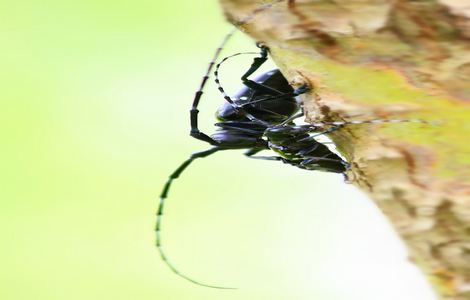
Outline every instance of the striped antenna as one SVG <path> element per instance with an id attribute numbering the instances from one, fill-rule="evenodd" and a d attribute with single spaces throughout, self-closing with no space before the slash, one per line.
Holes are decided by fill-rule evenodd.
<path id="1" fill-rule="evenodd" d="M 222 64 L 229 59 L 241 55 L 256 55 L 261 53 L 255 52 L 240 52 L 223 58 L 216 66 L 214 73 L 214 80 L 217 86 L 219 91 L 223 96 L 226 101 L 230 103 L 235 110 L 242 113 L 245 116 L 251 121 L 260 124 L 268 126 L 269 123 L 259 119 L 255 117 L 246 111 L 243 107 L 243 105 L 238 105 L 225 91 L 220 82 L 219 74 L 219 70 Z"/>
<path id="2" fill-rule="evenodd" d="M 374 120 L 352 121 L 339 121 L 329 122 L 313 123 L 306 126 L 314 126 L 319 127 L 327 125 L 338 126 L 350 125 L 367 124 L 371 124 L 392 123 L 417 123 L 433 125 L 437 125 L 438 123 L 434 121 L 428 121 L 420 119 L 374 119 Z"/>
<path id="3" fill-rule="evenodd" d="M 177 275 L 197 285 L 218 289 L 235 289 L 233 288 L 206 284 L 196 280 L 180 272 L 170 261 L 164 251 L 163 248 L 161 233 L 162 227 L 162 220 L 164 207 L 167 196 L 174 179 L 177 179 L 184 170 L 191 164 L 194 159 L 205 157 L 214 153 L 220 149 L 217 148 L 212 148 L 212 149 L 194 154 L 180 165 L 169 177 L 160 195 L 160 200 L 157 212 L 156 229 L 156 245 L 162 259 L 167 266 Z M 197 108 L 210 74 L 223 48 L 227 43 L 236 31 L 235 27 L 225 36 L 220 45 L 216 50 L 209 64 L 207 71 L 203 77 L 199 88 L 196 92 L 190 112 L 191 120 L 191 132 L 197 134 L 199 139 L 206 141 L 211 143 L 212 139 L 197 129 L 197 118 L 198 110 Z"/>
<path id="4" fill-rule="evenodd" d="M 162 222 L 164 206 L 173 181 L 178 178 L 189 165 L 196 159 L 206 157 L 222 149 L 215 147 L 211 149 L 193 154 L 178 167 L 169 177 L 160 195 L 160 201 L 158 205 L 156 225 L 156 245 L 162 259 L 167 266 L 177 275 L 197 285 L 219 289 L 234 289 L 234 288 L 212 285 L 203 283 L 181 273 L 169 260 L 163 249 L 161 233 L 162 229 Z M 191 136 L 214 145 L 214 140 L 204 133 L 199 131 L 198 127 L 197 116 L 199 112 L 197 108 L 204 91 L 204 89 L 216 62 L 218 59 L 224 47 L 238 29 L 234 28 L 226 35 L 220 45 L 216 50 L 198 89 L 195 94 L 190 112 L 191 132 Z M 242 25 L 247 23 L 257 16 L 256 15 L 272 7 L 275 4 L 286 0 L 274 0 L 273 2 L 262 5 L 256 8 L 249 16 L 242 19 L 235 24 Z M 258 123 L 263 122 L 247 114 L 247 117 L 255 119 L 251 120 Z"/>

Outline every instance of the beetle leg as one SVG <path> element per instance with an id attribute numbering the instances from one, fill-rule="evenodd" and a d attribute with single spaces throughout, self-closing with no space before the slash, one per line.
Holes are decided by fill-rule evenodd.
<path id="1" fill-rule="evenodd" d="M 251 75 L 257 70 L 258 70 L 261 65 L 264 64 L 267 59 L 268 55 L 268 47 L 261 45 L 259 45 L 260 50 L 260 55 L 259 57 L 255 57 L 252 64 L 249 69 L 240 79 L 244 82 L 248 80 L 247 78 Z"/>

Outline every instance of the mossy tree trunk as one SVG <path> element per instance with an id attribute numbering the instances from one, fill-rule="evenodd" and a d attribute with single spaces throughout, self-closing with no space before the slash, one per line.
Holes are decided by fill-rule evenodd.
<path id="1" fill-rule="evenodd" d="M 349 176 L 353 184 L 366 191 L 387 217 L 408 246 L 411 258 L 423 271 L 441 299 L 470 299 L 470 0 L 431 0 L 427 1 L 383 0 L 309 0 L 262 2 L 250 0 L 220 0 L 228 19 L 255 40 L 266 44 L 270 49 L 271 56 L 282 71 L 292 82 L 307 81 L 314 90 L 303 97 L 307 122 L 340 120 L 401 119 L 420 119 L 436 122 L 435 125 L 408 123 L 347 126 L 331 135 L 336 145 L 352 165 Z"/>

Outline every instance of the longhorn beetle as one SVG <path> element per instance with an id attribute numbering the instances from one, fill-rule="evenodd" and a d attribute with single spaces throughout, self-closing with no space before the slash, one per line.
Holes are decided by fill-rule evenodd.
<path id="1" fill-rule="evenodd" d="M 173 181 L 179 177 L 194 160 L 207 157 L 219 151 L 225 150 L 246 149 L 245 155 L 251 158 L 278 161 L 306 170 L 317 170 L 344 174 L 349 169 L 349 164 L 323 144 L 317 141 L 315 137 L 332 132 L 345 125 L 371 123 L 415 122 L 422 123 L 428 123 L 422 120 L 378 120 L 318 123 L 309 125 L 296 125 L 293 121 L 305 115 L 301 106 L 296 97 L 309 91 L 309 86 L 305 84 L 297 88 L 293 88 L 279 70 L 273 70 L 258 76 L 253 79 L 248 78 L 268 59 L 268 49 L 265 45 L 257 44 L 260 50 L 250 67 L 241 77 L 243 87 L 232 97 L 228 96 L 219 82 L 219 67 L 227 60 L 238 55 L 249 54 L 257 54 L 252 52 L 242 52 L 223 58 L 217 65 L 216 63 L 223 48 L 236 30 L 232 30 L 223 40 L 221 44 L 216 50 L 199 87 L 195 94 L 190 112 L 190 136 L 207 143 L 213 147 L 206 150 L 194 153 L 177 168 L 169 177 L 161 192 L 159 205 L 157 213 L 156 234 L 156 245 L 163 261 L 173 272 L 189 281 L 199 285 L 213 288 L 228 289 L 232 288 L 211 285 L 199 282 L 180 272 L 168 259 L 163 249 L 161 235 L 164 204 Z M 217 128 L 214 134 L 209 135 L 201 131 L 198 126 L 198 106 L 207 82 L 214 67 L 215 82 L 225 101 L 219 108 L 216 115 L 219 122 L 214 124 Z M 273 150 L 278 155 L 272 156 L 255 156 L 262 150 Z"/>

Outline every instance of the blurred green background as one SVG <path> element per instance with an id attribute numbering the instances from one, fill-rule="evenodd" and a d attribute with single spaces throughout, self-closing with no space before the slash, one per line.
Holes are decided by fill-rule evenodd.
<path id="1" fill-rule="evenodd" d="M 161 262 L 154 244 L 155 213 L 159 193 L 167 177 L 191 152 L 206 149 L 207 145 L 189 137 L 189 106 L 213 51 L 230 27 L 224 20 L 215 1 L 167 1 L 129 0 L 113 1 L 3 0 L 0 4 L 0 66 L 1 197 L 0 300 L 141 299 L 269 299 L 376 300 L 433 299 L 417 271 L 407 263 L 404 250 L 376 209 L 354 188 L 343 183 L 340 175 L 302 171 L 280 163 L 245 159 L 238 151 L 219 153 L 207 159 L 196 161 L 173 187 L 167 203 L 163 227 L 163 238 L 167 253 L 181 271 L 199 280 L 213 284 L 235 286 L 238 290 L 215 290 L 196 286 L 176 276 Z M 214 112 L 222 100 L 211 82 L 201 105 L 201 127 L 211 133 Z M 221 72 L 224 85 L 232 93 L 240 84 L 239 78 L 251 58 L 240 58 L 225 65 Z M 242 51 L 256 51 L 251 41 L 239 34 L 227 47 L 226 54 Z"/>

